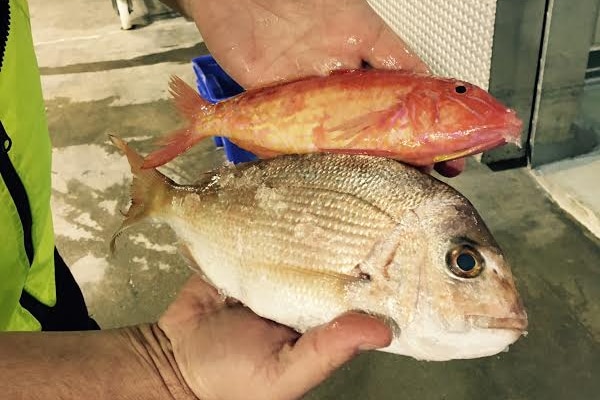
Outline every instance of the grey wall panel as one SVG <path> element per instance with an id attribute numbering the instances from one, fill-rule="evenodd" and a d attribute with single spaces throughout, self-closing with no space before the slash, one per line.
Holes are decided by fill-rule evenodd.
<path id="1" fill-rule="evenodd" d="M 549 0 L 549 21 L 546 25 L 546 31 L 540 71 L 537 86 L 530 138 L 531 150 L 531 163 L 533 167 L 585 153 L 593 149 L 596 144 L 596 137 L 593 133 L 580 129 L 574 122 L 579 113 L 589 52 L 593 39 L 599 4 L 599 0 Z"/>
<path id="2" fill-rule="evenodd" d="M 513 145 L 506 145 L 499 149 L 484 153 L 481 161 L 487 163 L 503 162 L 518 159 L 522 159 L 526 157 L 535 90 L 542 44 L 546 0 L 498 0 L 497 7 L 489 91 L 506 104 L 515 109 L 524 123 L 520 147 Z"/>

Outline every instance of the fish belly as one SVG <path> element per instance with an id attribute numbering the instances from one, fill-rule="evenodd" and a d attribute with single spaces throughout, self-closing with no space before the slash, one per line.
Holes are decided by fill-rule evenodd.
<path id="1" fill-rule="evenodd" d="M 244 258 L 243 254 L 249 251 L 238 253 L 228 244 L 221 242 L 213 237 L 206 237 L 203 233 L 192 229 L 184 222 L 173 226 L 180 238 L 190 238 L 184 241 L 191 255 L 206 279 L 225 295 L 237 299 L 261 316 L 291 327 L 300 332 L 329 321 L 350 308 L 346 294 L 348 282 L 340 279 L 334 275 L 317 273 L 290 266 L 269 264 L 265 256 L 265 262 L 255 261 L 257 257 Z"/>

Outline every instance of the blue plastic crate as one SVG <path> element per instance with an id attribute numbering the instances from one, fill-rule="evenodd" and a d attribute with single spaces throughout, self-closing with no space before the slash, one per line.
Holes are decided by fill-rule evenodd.
<path id="1" fill-rule="evenodd" d="M 212 103 L 216 103 L 236 95 L 245 91 L 242 87 L 229 76 L 225 72 L 209 54 L 192 59 L 193 68 L 197 78 L 197 85 L 200 95 L 206 100 Z M 223 147 L 228 160 L 236 164 L 242 162 L 256 160 L 257 158 L 254 154 L 239 147 L 224 137 L 215 137 L 214 142 L 217 147 Z"/>

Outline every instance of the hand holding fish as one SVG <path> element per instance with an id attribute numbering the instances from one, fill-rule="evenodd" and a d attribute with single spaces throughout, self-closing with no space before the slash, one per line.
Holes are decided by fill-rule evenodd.
<path id="1" fill-rule="evenodd" d="M 383 155 L 429 170 L 434 167 L 441 175 L 456 176 L 464 169 L 465 157 L 520 139 L 521 123 L 512 111 L 502 106 L 484 91 L 465 82 L 426 76 L 428 68 L 385 23 L 364 0 L 351 0 L 340 2 L 315 0 L 300 2 L 293 1 L 245 0 L 238 2 L 218 2 L 211 0 L 162 0 L 177 3 L 180 10 L 194 19 L 212 55 L 233 78 L 248 89 L 246 93 L 214 107 L 204 101 L 182 81 L 175 79 L 170 85 L 177 107 L 190 122 L 188 127 L 166 136 L 156 143 L 164 147 L 148 156 L 144 168 L 161 166 L 188 149 L 200 140 L 210 136 L 222 136 L 263 159 L 282 154 L 322 151 Z M 375 68 L 376 73 L 339 74 L 337 78 L 328 78 L 333 70 L 354 70 L 366 63 Z M 276 88 L 269 85 L 282 81 Z"/>
<path id="2" fill-rule="evenodd" d="M 289 155 L 236 166 L 225 166 L 206 173 L 196 185 L 179 185 L 157 170 L 142 168 L 144 159 L 121 139 L 111 136 L 113 143 L 126 155 L 134 176 L 131 189 L 131 205 L 110 243 L 111 251 L 115 250 L 116 240 L 122 232 L 147 219 L 168 223 L 178 236 L 182 254 L 190 266 L 221 292 L 240 301 L 258 315 L 307 334 L 290 350 L 279 351 L 293 337 L 273 333 L 265 346 L 259 344 L 269 330 L 263 322 L 254 322 L 232 349 L 222 344 L 219 354 L 234 354 L 253 342 L 259 347 L 246 354 L 277 354 L 285 369 L 303 347 L 319 346 L 320 336 L 333 334 L 322 327 L 346 312 L 357 310 L 382 318 L 393 330 L 393 340 L 383 351 L 436 361 L 482 357 L 496 354 L 522 337 L 527 326 L 527 317 L 513 280 L 510 267 L 489 231 L 469 201 L 444 183 L 405 165 L 386 158 L 340 154 Z M 220 327 L 220 308 L 204 304 L 215 304 L 205 293 L 194 300 L 189 293 L 196 310 L 209 310 L 210 320 L 202 317 L 196 326 L 194 308 L 182 311 L 183 319 L 179 329 L 203 336 L 215 331 L 231 333 L 213 335 L 205 345 L 212 353 L 221 339 L 242 331 L 234 316 L 230 328 Z M 356 330 L 363 339 L 348 342 L 343 332 L 327 349 L 347 356 L 361 343 L 381 344 L 369 338 L 364 327 Z M 350 322 L 337 319 L 337 331 Z M 192 325 L 184 324 L 186 315 Z"/>
<path id="3" fill-rule="evenodd" d="M 314 329 L 301 336 L 289 328 L 261 318 L 240 304 L 231 304 L 199 276 L 195 274 L 184 287 L 178 298 L 170 307 L 158 323 L 160 327 L 170 339 L 176 361 L 187 383 L 198 398 L 205 399 L 223 398 L 230 399 L 246 399 L 251 392 L 254 399 L 290 399 L 299 397 L 318 384 L 344 363 L 361 351 L 386 346 L 391 342 L 391 332 L 385 325 L 374 318 L 366 315 L 353 313 L 346 314 L 323 326 Z"/>
<path id="4" fill-rule="evenodd" d="M 364 61 L 375 68 L 388 69 L 402 69 L 417 72 L 427 72 L 427 67 L 373 10 L 365 0 L 332 1 L 312 0 L 307 1 L 251 0 L 228 2 L 205 0 L 189 2 L 186 11 L 195 21 L 211 53 L 228 74 L 246 88 L 260 87 L 279 81 L 286 81 L 312 75 L 327 75 L 331 70 L 360 68 Z"/>

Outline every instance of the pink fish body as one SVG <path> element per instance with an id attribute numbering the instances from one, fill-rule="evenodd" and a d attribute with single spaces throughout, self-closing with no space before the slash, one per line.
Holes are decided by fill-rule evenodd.
<path id="1" fill-rule="evenodd" d="M 299 154 L 319 152 L 336 152 L 385 156 L 416 166 L 422 166 L 475 154 L 510 142 L 519 144 L 522 124 L 514 111 L 504 106 L 486 91 L 474 85 L 461 81 L 399 71 L 370 69 L 336 72 L 327 76 L 311 77 L 248 91 L 220 103 L 213 105 L 202 99 L 195 90 L 178 78 L 173 78 L 170 85 L 176 106 L 190 121 L 189 126 L 162 139 L 160 143 L 165 146 L 145 157 L 144 168 L 154 167 L 164 164 L 187 150 L 200 140 L 210 136 L 224 136 L 263 159 L 283 154 Z"/>

